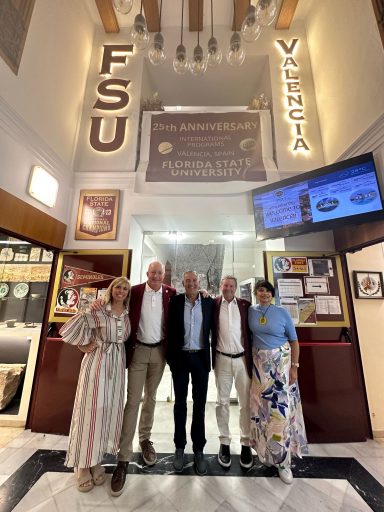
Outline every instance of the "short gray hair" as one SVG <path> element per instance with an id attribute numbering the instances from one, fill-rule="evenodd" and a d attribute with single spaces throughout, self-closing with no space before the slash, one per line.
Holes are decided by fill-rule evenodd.
<path id="1" fill-rule="evenodd" d="M 185 275 L 190 273 L 194 274 L 199 280 L 199 276 L 197 272 L 193 270 L 187 270 L 189 271 L 185 271 L 183 274 L 183 283 L 185 279 Z"/>
<path id="2" fill-rule="evenodd" d="M 234 280 L 236 285 L 236 289 L 238 285 L 237 278 L 231 275 L 226 275 L 222 277 L 220 282 L 220 286 L 222 285 L 223 281 L 228 279 L 229 280 Z"/>

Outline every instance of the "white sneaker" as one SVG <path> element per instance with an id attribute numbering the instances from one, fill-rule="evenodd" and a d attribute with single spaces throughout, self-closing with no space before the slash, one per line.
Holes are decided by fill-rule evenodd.
<path id="1" fill-rule="evenodd" d="M 265 458 L 262 455 L 258 454 L 257 455 L 259 460 L 261 464 L 262 464 L 267 467 L 271 467 L 272 465 L 271 463 L 267 462 Z"/>
<path id="2" fill-rule="evenodd" d="M 278 467 L 278 473 L 280 478 L 285 484 L 289 485 L 293 483 L 293 477 L 292 472 L 290 468 Z"/>

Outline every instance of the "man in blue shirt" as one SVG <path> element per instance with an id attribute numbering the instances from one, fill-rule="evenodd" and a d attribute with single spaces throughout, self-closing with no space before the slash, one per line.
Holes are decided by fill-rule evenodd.
<path id="1" fill-rule="evenodd" d="M 209 372 L 211 367 L 209 339 L 214 325 L 214 319 L 213 315 L 214 301 L 211 297 L 203 298 L 199 292 L 200 285 L 198 274 L 194 271 L 186 271 L 183 276 L 183 285 L 186 293 L 172 297 L 169 305 L 168 328 L 168 343 L 166 359 L 171 369 L 175 393 L 174 416 L 174 441 L 176 450 L 174 457 L 174 467 L 177 472 L 181 472 L 184 465 L 184 449 L 186 445 L 186 428 L 188 387 L 190 375 L 192 382 L 193 411 L 191 429 L 196 474 L 203 475 L 207 473 L 207 465 L 203 451 L 206 442 L 205 433 L 205 408 L 207 393 Z"/>

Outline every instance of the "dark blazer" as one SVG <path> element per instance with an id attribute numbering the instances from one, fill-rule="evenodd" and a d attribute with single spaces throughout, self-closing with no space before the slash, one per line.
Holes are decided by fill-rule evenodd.
<path id="1" fill-rule="evenodd" d="M 170 301 L 168 320 L 168 340 L 166 356 L 167 362 L 171 368 L 179 363 L 181 359 L 185 331 L 184 324 L 184 316 L 185 294 L 180 294 L 172 297 Z M 201 295 L 201 301 L 203 321 L 202 329 L 203 331 L 203 341 L 205 353 L 204 355 L 207 371 L 211 370 L 210 353 L 210 335 L 214 328 L 213 314 L 214 308 L 214 302 L 212 298 L 208 297 L 204 298 Z"/>
<path id="2" fill-rule="evenodd" d="M 252 348 L 250 331 L 248 325 L 248 309 L 252 303 L 244 299 L 236 297 L 237 304 L 240 312 L 241 324 L 241 329 L 244 345 L 245 356 L 247 371 L 250 378 L 252 377 Z M 214 311 L 214 319 L 215 325 L 214 334 L 212 338 L 212 368 L 216 367 L 215 366 L 217 339 L 217 335 L 219 328 L 219 320 L 220 308 L 222 300 L 222 295 L 214 299 L 215 306 Z"/>
<path id="3" fill-rule="evenodd" d="M 138 285 L 132 286 L 129 307 L 129 316 L 131 324 L 131 334 L 125 344 L 126 348 L 127 368 L 131 362 L 137 339 L 137 335 L 140 319 L 144 293 L 145 292 L 146 282 Z M 163 342 L 166 350 L 167 338 L 167 334 L 169 303 L 171 297 L 176 294 L 176 289 L 162 283 L 163 312 L 163 316 L 164 338 Z"/>

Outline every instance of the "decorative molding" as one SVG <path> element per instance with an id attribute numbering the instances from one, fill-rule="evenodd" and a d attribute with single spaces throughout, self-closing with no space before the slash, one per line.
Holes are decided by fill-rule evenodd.
<path id="1" fill-rule="evenodd" d="M 0 128 L 18 144 L 28 149 L 36 159 L 36 161 L 47 169 L 57 178 L 65 182 L 69 182 L 70 173 L 67 171 L 72 171 L 48 145 L 24 120 L 19 114 L 15 111 L 0 97 Z"/>
<path id="2" fill-rule="evenodd" d="M 110 188 L 117 188 L 121 190 L 127 190 L 133 193 L 137 174 L 133 171 L 113 171 L 109 172 L 103 171 L 84 171 L 80 172 L 75 172 L 73 178 L 73 188 L 88 188 L 93 189 L 109 187 Z"/>
<path id="3" fill-rule="evenodd" d="M 336 161 L 339 161 L 368 152 L 377 150 L 384 145 L 384 114 L 381 114 L 381 116 L 361 135 L 338 157 Z"/>

